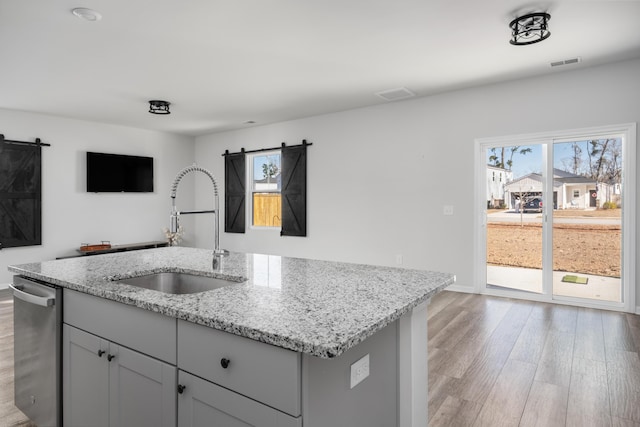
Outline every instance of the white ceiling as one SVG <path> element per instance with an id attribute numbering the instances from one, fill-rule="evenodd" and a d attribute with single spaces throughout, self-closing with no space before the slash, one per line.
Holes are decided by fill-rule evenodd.
<path id="1" fill-rule="evenodd" d="M 535 2 L 520 0 L 78 0 L 0 0 L 0 108 L 22 110 L 192 135 L 203 134 L 385 103 L 375 92 L 404 87 L 421 96 L 494 82 L 581 68 L 640 56 L 640 1 L 582 0 Z M 515 16 L 532 11 L 549 11 L 551 38 L 531 46 L 510 46 L 508 24 Z M 158 116 L 147 113 L 150 98 L 171 101 L 171 116 Z M 90 7 L 104 15 L 100 22 L 85 22 L 70 13 L 74 7 Z M 580 56 L 583 62 L 551 69 L 549 62 Z"/>

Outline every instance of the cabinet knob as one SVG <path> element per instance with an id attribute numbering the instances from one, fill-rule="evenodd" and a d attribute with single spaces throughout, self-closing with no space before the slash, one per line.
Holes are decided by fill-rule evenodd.
<path id="1" fill-rule="evenodd" d="M 108 353 L 107 358 L 109 362 L 113 360 L 112 359 L 116 358 L 115 357 L 115 355 L 109 354 Z"/>
<path id="2" fill-rule="evenodd" d="M 100 349 L 99 349 L 97 353 L 98 356 L 101 357 L 102 357 L 105 352 L 104 350 Z"/>
<path id="3" fill-rule="evenodd" d="M 220 362 L 221 366 L 225 369 L 228 368 L 229 364 L 230 364 L 230 360 L 226 358 L 222 358 Z"/>
<path id="4" fill-rule="evenodd" d="M 186 388 L 186 386 L 179 384 L 178 383 L 177 390 L 179 394 L 182 394 Z"/>

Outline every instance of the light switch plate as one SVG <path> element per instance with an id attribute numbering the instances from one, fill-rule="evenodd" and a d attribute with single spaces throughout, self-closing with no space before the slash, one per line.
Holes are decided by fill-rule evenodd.
<path id="1" fill-rule="evenodd" d="M 367 354 L 351 365 L 350 386 L 351 390 L 353 388 L 362 381 L 369 376 L 370 371 L 369 358 L 369 354 Z"/>

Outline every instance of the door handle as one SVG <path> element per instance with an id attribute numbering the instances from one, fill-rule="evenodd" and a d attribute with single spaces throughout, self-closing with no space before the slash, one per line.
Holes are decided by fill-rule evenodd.
<path id="1" fill-rule="evenodd" d="M 9 286 L 13 291 L 13 295 L 17 298 L 28 303 L 40 306 L 47 307 L 53 306 L 55 303 L 55 298 L 51 297 L 43 297 L 34 295 L 26 292 L 22 290 L 22 286 L 14 285 L 10 283 Z"/>

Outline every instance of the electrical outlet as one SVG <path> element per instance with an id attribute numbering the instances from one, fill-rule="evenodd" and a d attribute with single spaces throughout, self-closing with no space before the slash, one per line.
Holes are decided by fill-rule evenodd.
<path id="1" fill-rule="evenodd" d="M 443 208 L 443 215 L 450 216 L 454 215 L 454 209 L 453 205 L 444 205 Z"/>
<path id="2" fill-rule="evenodd" d="M 396 257 L 396 264 L 398 265 L 402 265 L 403 263 L 403 255 L 401 254 L 397 254 Z"/>
<path id="3" fill-rule="evenodd" d="M 353 388 L 362 381 L 369 376 L 370 370 L 369 358 L 369 354 L 366 355 L 351 365 L 350 380 L 350 388 Z"/>

